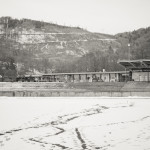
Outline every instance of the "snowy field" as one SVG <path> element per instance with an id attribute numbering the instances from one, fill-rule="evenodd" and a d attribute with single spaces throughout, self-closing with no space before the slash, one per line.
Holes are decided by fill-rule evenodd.
<path id="1" fill-rule="evenodd" d="M 141 98 L 89 98 L 44 98 L 36 97 L 34 98 L 30 97 L 26 98 L 0 97 L 0 150 L 72 150 L 119 150 L 150 150 L 150 99 L 148 98 L 143 99 Z"/>

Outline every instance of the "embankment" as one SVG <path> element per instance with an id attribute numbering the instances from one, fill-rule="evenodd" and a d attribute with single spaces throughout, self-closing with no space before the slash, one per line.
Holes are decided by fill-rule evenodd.
<path id="1" fill-rule="evenodd" d="M 139 97 L 150 97 L 150 83 L 146 82 L 129 82 L 125 83 L 121 82 L 115 82 L 107 83 L 102 82 L 84 83 L 64 83 L 58 82 L 60 83 L 52 82 L 13 82 L 15 83 L 7 82 L 0 82 L 0 96 L 9 96 L 26 97 L 30 96 L 35 97 L 41 96 L 42 97 L 64 97 L 68 96 L 73 97 L 81 97 L 85 96 L 92 97 L 98 96 L 97 97 L 101 96 L 116 97 L 141 96 Z"/>

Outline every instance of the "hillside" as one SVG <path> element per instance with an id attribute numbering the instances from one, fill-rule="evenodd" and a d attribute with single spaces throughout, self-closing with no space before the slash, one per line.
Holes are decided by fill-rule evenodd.
<path id="1" fill-rule="evenodd" d="M 146 28 L 142 28 L 137 30 L 135 30 L 132 32 L 130 32 L 120 33 L 115 36 L 118 42 L 121 43 L 120 58 L 121 59 L 125 57 L 128 58 L 130 57 L 130 59 L 150 59 L 150 27 Z M 128 43 L 130 43 L 130 54 L 128 53 L 129 51 Z"/>
<path id="2" fill-rule="evenodd" d="M 89 71 L 102 71 L 104 68 L 108 71 L 120 70 L 124 69 L 117 64 L 117 59 L 123 59 L 128 58 L 128 47 L 127 45 L 130 39 L 131 47 L 132 57 L 136 58 L 140 58 L 142 52 L 142 58 L 145 54 L 141 49 L 149 52 L 150 34 L 150 29 L 143 29 L 129 33 L 121 33 L 114 36 L 105 34 L 97 33 L 92 33 L 86 30 L 79 27 L 69 27 L 40 21 L 36 21 L 27 19 L 23 19 L 19 20 L 8 17 L 2 17 L 0 20 L 0 52 L 1 54 L 0 61 L 4 61 L 4 58 L 10 57 L 14 60 L 17 70 L 17 74 L 34 74 L 56 72 L 66 72 Z M 141 51 L 141 53 L 137 53 L 137 51 Z M 144 46 L 146 46 L 146 50 Z"/>

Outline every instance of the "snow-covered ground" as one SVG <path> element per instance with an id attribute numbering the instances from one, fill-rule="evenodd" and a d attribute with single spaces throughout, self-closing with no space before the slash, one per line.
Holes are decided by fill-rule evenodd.
<path id="1" fill-rule="evenodd" d="M 125 99 L 117 98 L 68 98 L 42 98 L 38 97 L 32 98 L 33 97 L 26 98 L 0 97 L 0 149 L 3 150 L 60 150 L 64 149 L 69 150 L 98 150 L 96 149 L 105 150 L 150 150 L 150 98 L 141 99 L 143 98 L 123 98 Z"/>

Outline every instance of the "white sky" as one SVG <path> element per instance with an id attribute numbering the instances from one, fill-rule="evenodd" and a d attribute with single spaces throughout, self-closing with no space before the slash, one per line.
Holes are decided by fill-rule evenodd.
<path id="1" fill-rule="evenodd" d="M 90 31 L 95 32 L 114 34 L 127 31 L 132 31 L 141 28 L 150 26 L 150 0 L 0 0 L 0 16 L 9 16 L 20 19 L 25 18 L 37 20 L 43 20 L 43 21 L 56 23 L 64 25 L 79 26 L 85 28 Z"/>

